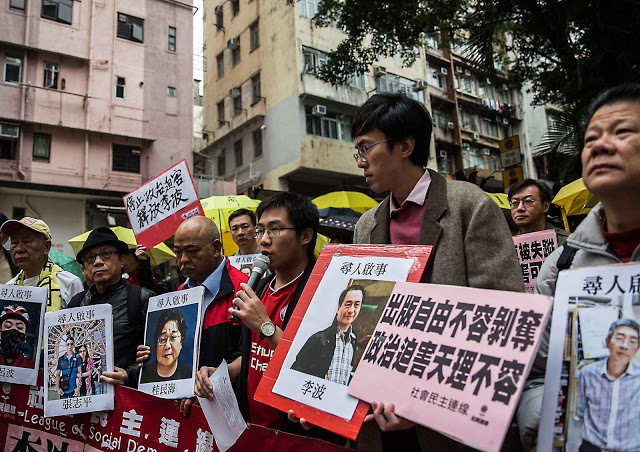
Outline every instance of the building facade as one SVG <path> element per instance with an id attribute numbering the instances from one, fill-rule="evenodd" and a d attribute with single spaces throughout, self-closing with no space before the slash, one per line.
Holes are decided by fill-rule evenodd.
<path id="1" fill-rule="evenodd" d="M 0 6 L 0 59 L 3 71 L 0 86 L 0 208 L 8 217 L 37 216 L 50 224 L 54 238 L 54 248 L 71 253 L 66 240 L 89 229 L 104 225 L 128 225 L 121 197 L 172 164 L 185 157 L 191 166 L 193 142 L 192 65 L 192 9 L 190 0 L 114 0 L 6 0 Z"/>

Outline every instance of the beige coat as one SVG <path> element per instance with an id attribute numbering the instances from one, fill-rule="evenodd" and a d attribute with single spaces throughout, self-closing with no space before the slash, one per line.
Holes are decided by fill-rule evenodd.
<path id="1" fill-rule="evenodd" d="M 524 288 L 521 270 L 509 228 L 500 209 L 491 198 L 475 185 L 467 182 L 449 180 L 430 170 L 431 182 L 426 199 L 425 214 L 418 244 L 433 245 L 433 250 L 421 281 L 429 283 L 522 292 Z M 390 244 L 390 198 L 386 197 L 376 208 L 365 213 L 359 220 L 355 228 L 354 244 Z M 465 447 L 429 429 L 418 427 L 418 435 L 422 450 L 470 450 Z M 380 432 L 373 422 L 364 426 L 358 439 L 358 450 L 370 452 L 382 450 Z"/>

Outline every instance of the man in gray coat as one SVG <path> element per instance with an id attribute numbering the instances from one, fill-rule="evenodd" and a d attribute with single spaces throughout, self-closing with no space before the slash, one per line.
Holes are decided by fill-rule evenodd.
<path id="1" fill-rule="evenodd" d="M 425 106 L 401 93 L 373 95 L 359 110 L 351 127 L 357 152 L 354 156 L 358 166 L 362 169 L 367 183 L 375 193 L 391 192 L 377 207 L 365 213 L 355 227 L 354 244 L 432 245 L 433 249 L 421 281 L 429 283 L 522 292 L 524 288 L 521 271 L 509 228 L 499 207 L 477 186 L 466 182 L 449 180 L 433 171 L 424 169 L 428 161 L 432 129 L 431 119 Z M 374 413 L 368 420 L 375 419 L 382 431 L 402 430 L 412 426 L 409 422 L 394 415 L 393 404 L 373 403 Z M 418 434 L 420 445 L 450 450 L 456 447 L 453 442 L 432 431 L 420 428 Z M 408 437 L 408 433 L 401 439 L 396 437 L 388 441 L 382 436 L 382 442 L 393 447 Z M 366 432 L 368 437 L 374 436 L 376 432 Z M 367 448 L 379 448 L 368 444 Z"/>

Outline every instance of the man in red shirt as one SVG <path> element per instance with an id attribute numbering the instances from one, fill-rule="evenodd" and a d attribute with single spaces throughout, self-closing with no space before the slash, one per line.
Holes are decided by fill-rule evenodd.
<path id="1" fill-rule="evenodd" d="M 255 292 L 245 283 L 233 301 L 239 310 L 229 310 L 243 322 L 241 356 L 228 366 L 231 379 L 236 385 L 236 393 L 241 411 L 249 422 L 271 428 L 281 429 L 285 421 L 280 411 L 255 401 L 254 394 L 285 329 L 315 262 L 313 256 L 319 222 L 318 209 L 307 199 L 293 193 L 280 193 L 264 200 L 257 208 L 258 223 L 255 230 L 255 236 L 259 241 L 263 254 L 270 258 L 270 270 L 274 273 L 261 281 Z M 213 399 L 213 393 L 208 377 L 216 370 L 212 367 L 202 367 L 197 374 L 195 390 L 197 395 Z"/>

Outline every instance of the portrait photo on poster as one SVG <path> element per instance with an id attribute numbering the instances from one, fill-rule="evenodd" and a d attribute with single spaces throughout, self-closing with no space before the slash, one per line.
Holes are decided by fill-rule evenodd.
<path id="1" fill-rule="evenodd" d="M 0 286 L 0 381 L 24 384 L 36 384 L 40 357 L 41 332 L 46 306 L 46 288 L 33 288 L 25 289 L 14 286 Z"/>
<path id="2" fill-rule="evenodd" d="M 113 408 L 113 387 L 99 380 L 104 371 L 113 371 L 113 341 L 111 308 L 109 304 L 71 309 L 47 313 L 45 317 L 45 416 L 80 413 Z"/>

